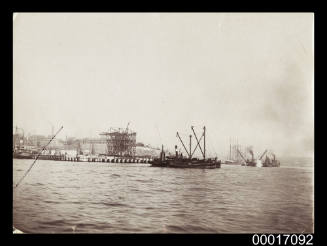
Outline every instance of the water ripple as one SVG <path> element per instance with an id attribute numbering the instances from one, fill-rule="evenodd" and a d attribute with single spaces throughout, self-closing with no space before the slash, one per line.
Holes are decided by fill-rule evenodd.
<path id="1" fill-rule="evenodd" d="M 198 233 L 265 233 L 269 232 L 280 233 L 309 233 L 313 231 L 313 167 L 296 168 L 291 162 L 286 164 L 292 167 L 274 168 L 250 168 L 238 166 L 232 167 L 224 166 L 220 169 L 204 170 L 181 170 L 134 165 L 114 164 L 95 165 L 90 163 L 75 163 L 39 160 L 38 168 L 32 170 L 27 180 L 21 184 L 20 190 L 14 193 L 13 214 L 13 222 L 20 230 L 31 233 Z M 14 185 L 21 176 L 21 172 L 30 164 L 27 160 L 14 160 Z"/>

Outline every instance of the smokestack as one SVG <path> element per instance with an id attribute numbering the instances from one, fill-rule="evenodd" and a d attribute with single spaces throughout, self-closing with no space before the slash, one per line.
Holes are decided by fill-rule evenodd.
<path id="1" fill-rule="evenodd" d="M 253 146 L 247 148 L 247 149 L 250 154 L 251 154 L 252 158 L 252 160 L 254 160 L 254 156 L 252 148 L 252 147 Z"/>
<path id="2" fill-rule="evenodd" d="M 254 159 L 254 155 L 252 150 L 249 151 L 252 157 L 252 161 Z"/>

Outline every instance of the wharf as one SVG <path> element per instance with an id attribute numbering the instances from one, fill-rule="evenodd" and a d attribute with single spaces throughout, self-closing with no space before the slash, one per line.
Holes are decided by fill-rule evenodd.
<path id="1" fill-rule="evenodd" d="M 153 160 L 151 159 L 153 158 L 143 157 L 126 157 L 106 156 L 76 156 L 56 155 L 40 155 L 38 159 L 45 160 L 63 161 L 78 162 L 97 162 L 118 163 L 148 163 Z M 31 158 L 19 158 L 22 159 L 34 159 L 37 157 L 35 156 Z M 15 155 L 14 158 L 16 158 Z"/>

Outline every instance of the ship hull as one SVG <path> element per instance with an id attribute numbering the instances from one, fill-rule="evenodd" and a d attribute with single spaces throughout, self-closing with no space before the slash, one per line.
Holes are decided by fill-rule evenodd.
<path id="1" fill-rule="evenodd" d="M 20 159 L 34 159 L 34 155 L 33 154 L 21 153 L 14 153 L 13 156 L 13 158 Z"/>
<path id="2" fill-rule="evenodd" d="M 248 162 L 244 165 L 247 166 L 252 167 L 256 167 L 257 166 L 255 162 Z"/>
<path id="3" fill-rule="evenodd" d="M 261 160 L 249 160 L 251 161 L 247 161 L 245 165 L 245 166 L 254 167 L 263 167 L 263 162 L 262 164 Z"/>
<path id="4" fill-rule="evenodd" d="M 276 161 L 276 162 L 269 163 L 265 163 L 264 161 L 263 166 L 264 167 L 280 167 L 280 162 Z"/>
<path id="5" fill-rule="evenodd" d="M 163 161 L 159 160 L 155 160 L 149 163 L 152 164 L 153 167 L 161 167 L 180 168 L 186 168 L 205 169 L 209 169 L 220 168 L 221 166 L 221 162 L 219 161 L 195 161 L 175 160 L 167 160 Z"/>
<path id="6" fill-rule="evenodd" d="M 155 160 L 148 162 L 152 165 L 150 166 L 157 167 L 168 167 L 169 163 L 169 161 L 162 161 L 158 160 Z"/>
<path id="7" fill-rule="evenodd" d="M 171 163 L 170 162 L 169 167 L 174 168 L 185 168 L 202 169 L 211 169 L 220 168 L 220 164 L 218 163 L 210 163 L 212 164 L 204 163 L 200 163 L 196 164 L 188 163 L 187 164 L 181 163 Z"/>

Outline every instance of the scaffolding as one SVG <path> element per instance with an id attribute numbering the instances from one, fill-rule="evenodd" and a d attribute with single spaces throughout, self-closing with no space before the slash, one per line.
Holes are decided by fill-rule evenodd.
<path id="1" fill-rule="evenodd" d="M 123 156 L 134 157 L 136 153 L 136 132 L 134 132 L 128 129 L 128 126 L 126 129 L 114 127 L 110 127 L 109 131 L 100 133 L 100 135 L 105 137 L 106 139 L 107 149 L 107 153 L 108 155 L 119 156 Z"/>

